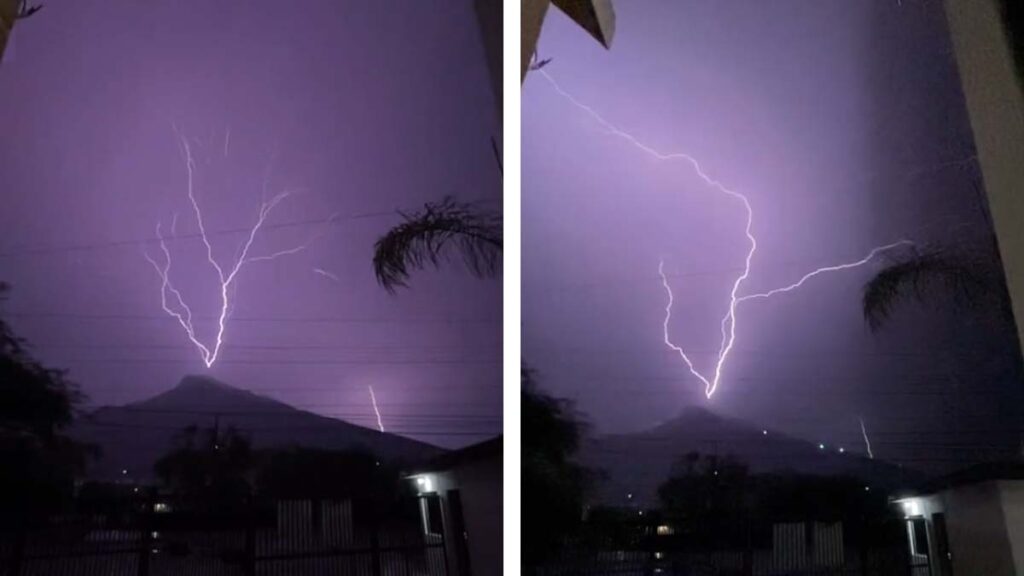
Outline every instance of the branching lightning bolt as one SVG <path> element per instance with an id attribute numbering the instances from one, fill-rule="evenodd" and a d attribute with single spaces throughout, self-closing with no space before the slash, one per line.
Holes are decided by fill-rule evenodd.
<path id="1" fill-rule="evenodd" d="M 146 252 L 144 256 L 154 268 L 161 279 L 161 306 L 166 313 L 176 319 L 185 331 L 190 341 L 196 346 L 205 365 L 209 368 L 216 362 L 223 346 L 227 320 L 232 308 L 231 293 L 239 274 L 246 264 L 274 259 L 299 252 L 306 248 L 306 244 L 260 256 L 250 256 L 249 252 L 259 232 L 271 212 L 279 203 L 291 194 L 287 190 L 262 203 L 255 223 L 249 231 L 231 267 L 224 268 L 213 256 L 213 247 L 209 239 L 201 209 L 195 195 L 194 180 L 196 165 L 188 140 L 179 134 L 187 170 L 187 193 L 206 253 L 207 260 L 216 273 L 219 281 L 220 303 L 215 336 L 211 344 L 204 344 L 193 325 L 193 314 L 179 290 L 175 288 L 170 278 L 172 259 L 159 222 L 156 227 L 156 234 L 165 262 L 161 265 Z M 176 227 L 177 215 L 172 220 L 172 236 Z"/>
<path id="2" fill-rule="evenodd" d="M 865 444 L 867 453 L 870 459 L 874 459 L 870 441 L 868 436 L 863 418 L 858 418 L 860 427 Z"/>
<path id="3" fill-rule="evenodd" d="M 698 371 L 684 349 L 672 342 L 669 333 L 673 301 L 673 294 L 664 271 L 664 261 L 659 263 L 659 274 L 668 297 L 663 324 L 663 338 L 666 345 L 678 354 L 692 374 L 704 384 L 706 397 L 711 398 L 720 383 L 726 362 L 735 345 L 737 325 L 737 306 L 741 301 L 765 298 L 796 289 L 815 276 L 828 272 L 834 272 L 862 266 L 883 252 L 901 246 L 913 244 L 908 240 L 903 240 L 875 248 L 865 257 L 854 262 L 819 268 L 805 275 L 796 283 L 766 292 L 740 296 L 741 288 L 750 275 L 752 261 L 758 246 L 757 241 L 752 232 L 753 212 L 749 199 L 743 194 L 727 187 L 721 182 L 708 175 L 696 158 L 689 154 L 681 152 L 664 153 L 649 146 L 605 119 L 593 108 L 583 103 L 567 92 L 545 70 L 536 70 L 538 74 L 547 80 L 555 91 L 574 106 L 584 112 L 607 131 L 609 135 L 616 136 L 660 161 L 683 160 L 691 166 L 698 177 L 709 187 L 740 202 L 744 208 L 745 216 L 744 232 L 749 244 L 742 271 L 732 282 L 728 308 L 720 323 L 722 339 L 711 378 Z"/>
<path id="4" fill-rule="evenodd" d="M 378 427 L 381 433 L 385 432 L 384 426 L 383 426 L 381 414 L 378 407 L 374 392 L 372 386 L 368 386 L 369 391 L 373 408 L 375 413 Z"/>

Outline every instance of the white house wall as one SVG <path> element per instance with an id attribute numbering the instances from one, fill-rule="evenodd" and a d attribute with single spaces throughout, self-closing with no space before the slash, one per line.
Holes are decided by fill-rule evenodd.
<path id="1" fill-rule="evenodd" d="M 1024 574 L 1024 481 L 1017 480 L 999 482 L 1000 494 L 1007 534 L 1015 568 L 1017 574 Z"/>
<path id="2" fill-rule="evenodd" d="M 950 550 L 952 555 L 952 568 L 955 575 L 983 574 L 989 576 L 1013 576 L 1018 574 L 1007 534 L 1000 487 L 997 482 L 985 482 L 944 491 L 940 496 L 945 515 Z M 934 508 L 932 513 L 943 511 Z"/>
<path id="3" fill-rule="evenodd" d="M 1000 0 L 945 0 L 945 7 L 952 35 L 957 62 L 990 208 L 1021 343 L 1024 343 L 1024 238 L 1024 163 L 1024 96 L 1014 66 L 1009 41 L 1002 22 Z"/>

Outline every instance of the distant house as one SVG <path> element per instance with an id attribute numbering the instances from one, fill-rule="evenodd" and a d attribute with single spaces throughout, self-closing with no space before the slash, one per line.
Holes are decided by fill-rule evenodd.
<path id="1" fill-rule="evenodd" d="M 502 436 L 493 439 L 445 454 L 417 469 L 408 476 L 421 496 L 421 515 L 424 533 L 443 535 L 450 576 L 461 576 L 502 574 Z"/>
<path id="2" fill-rule="evenodd" d="M 914 575 L 942 576 L 963 575 L 1009 576 L 1024 573 L 1024 464 L 986 464 L 973 467 L 947 477 L 917 494 L 895 499 L 893 503 L 901 508 L 907 524 L 907 539 Z"/>

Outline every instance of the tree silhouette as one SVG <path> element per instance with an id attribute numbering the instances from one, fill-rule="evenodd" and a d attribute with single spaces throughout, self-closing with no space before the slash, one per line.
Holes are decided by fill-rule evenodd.
<path id="1" fill-rule="evenodd" d="M 64 372 L 45 367 L 30 354 L 27 343 L 15 334 L 9 325 L 0 317 L 0 454 L 4 460 L 0 470 L 0 518 L 16 522 L 26 518 L 40 519 L 57 510 L 70 499 L 74 477 L 82 471 L 89 456 L 95 452 L 94 448 L 71 441 L 63 432 L 75 415 L 77 406 L 84 398 L 75 385 L 66 379 Z M 0 304 L 5 300 L 9 290 L 9 285 L 0 282 Z"/>
<path id="2" fill-rule="evenodd" d="M 421 211 L 411 214 L 400 213 L 405 221 L 389 231 L 375 243 L 373 265 L 377 281 L 391 293 L 398 287 L 405 287 L 412 271 L 430 265 L 437 267 L 455 250 L 472 272 L 479 276 L 493 276 L 499 271 L 502 248 L 502 221 L 499 214 L 482 209 L 477 206 L 446 197 L 443 201 L 426 203 Z"/>
<path id="3" fill-rule="evenodd" d="M 580 528 L 586 490 L 591 473 L 573 460 L 581 439 L 583 426 L 573 414 L 572 406 L 567 402 L 548 395 L 538 390 L 534 373 L 525 366 L 522 371 L 522 492 L 525 496 L 522 505 L 523 566 L 532 570 L 544 561 L 553 557 Z"/>
<path id="4" fill-rule="evenodd" d="M 154 463 L 154 470 L 164 486 L 189 505 L 205 510 L 228 510 L 242 506 L 252 493 L 252 475 L 256 462 L 250 441 L 231 427 L 223 431 L 216 428 L 200 429 L 195 426 L 189 426 L 176 436 L 174 448 Z"/>

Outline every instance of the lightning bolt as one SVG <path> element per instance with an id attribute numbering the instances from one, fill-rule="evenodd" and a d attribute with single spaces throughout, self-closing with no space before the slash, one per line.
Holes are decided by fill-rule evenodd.
<path id="1" fill-rule="evenodd" d="M 749 199 L 743 194 L 726 186 L 709 175 L 694 156 L 683 152 L 662 152 L 644 143 L 634 136 L 609 122 L 593 108 L 581 102 L 566 91 L 545 70 L 536 70 L 538 74 L 545 78 L 557 93 L 600 125 L 609 135 L 618 137 L 659 161 L 681 160 L 690 165 L 695 173 L 709 188 L 738 201 L 743 207 L 745 218 L 744 233 L 749 244 L 742 271 L 732 282 L 727 310 L 720 323 L 721 341 L 713 372 L 709 377 L 698 371 L 684 349 L 671 341 L 669 327 L 674 299 L 672 291 L 664 271 L 664 261 L 660 262 L 658 270 L 665 290 L 668 296 L 663 324 L 663 338 L 665 345 L 677 353 L 684 362 L 690 373 L 704 384 L 706 397 L 710 399 L 720 384 L 725 364 L 735 344 L 737 327 L 737 308 L 740 303 L 747 300 L 766 298 L 796 289 L 812 278 L 823 273 L 840 271 L 861 266 L 869 262 L 881 252 L 912 243 L 906 239 L 875 248 L 865 257 L 854 262 L 819 268 L 805 275 L 798 281 L 790 285 L 763 293 L 740 295 L 741 288 L 750 275 L 751 265 L 758 246 L 757 241 L 752 233 L 753 211 Z"/>
<path id="2" fill-rule="evenodd" d="M 320 268 L 312 268 L 313 272 L 337 283 L 341 284 L 341 279 L 337 275 L 333 273 Z"/>
<path id="3" fill-rule="evenodd" d="M 865 444 L 867 453 L 870 459 L 874 459 L 874 458 L 870 442 L 868 436 L 863 418 L 858 418 L 862 434 Z"/>
<path id="4" fill-rule="evenodd" d="M 369 392 L 371 398 L 371 402 L 375 413 L 378 426 L 381 433 L 385 432 L 381 416 L 374 393 L 372 386 L 368 386 Z"/>
<path id="5" fill-rule="evenodd" d="M 218 358 L 223 345 L 227 321 L 232 308 L 232 288 L 245 265 L 257 262 L 268 261 L 299 252 L 306 248 L 306 244 L 260 256 L 249 256 L 250 250 L 259 232 L 273 209 L 290 194 L 289 190 L 261 203 L 255 224 L 248 231 L 246 238 L 232 264 L 224 268 L 213 256 L 213 247 L 208 236 L 202 211 L 195 195 L 194 182 L 196 164 L 189 141 L 178 132 L 184 156 L 187 174 L 187 194 L 206 252 L 207 261 L 216 273 L 219 283 L 219 311 L 217 317 L 217 328 L 212 342 L 206 345 L 198 335 L 193 322 L 192 311 L 179 290 L 175 288 L 171 280 L 172 257 L 163 236 L 160 221 L 155 228 L 160 249 L 163 254 L 163 264 L 159 263 L 146 252 L 144 256 L 154 268 L 161 279 L 161 305 L 164 311 L 177 321 L 198 351 L 207 368 L 211 368 Z M 177 223 L 177 214 L 172 219 L 171 231 L 173 236 Z"/>

